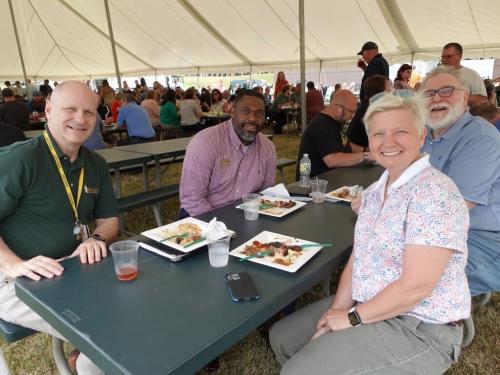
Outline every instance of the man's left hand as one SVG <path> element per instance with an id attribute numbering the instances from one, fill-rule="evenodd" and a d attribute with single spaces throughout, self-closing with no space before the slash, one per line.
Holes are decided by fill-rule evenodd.
<path id="1" fill-rule="evenodd" d="M 312 341 L 325 333 L 331 331 L 338 331 L 346 329 L 352 327 L 348 318 L 348 310 L 342 309 L 328 309 L 323 315 L 318 322 L 317 326 L 317 330 L 311 339 Z"/>
<path id="2" fill-rule="evenodd" d="M 101 259 L 107 256 L 107 252 L 106 243 L 102 241 L 99 241 L 93 238 L 90 238 L 85 241 L 81 243 L 72 255 L 73 256 L 79 256 L 82 263 L 87 263 L 92 264 L 101 261 Z"/>

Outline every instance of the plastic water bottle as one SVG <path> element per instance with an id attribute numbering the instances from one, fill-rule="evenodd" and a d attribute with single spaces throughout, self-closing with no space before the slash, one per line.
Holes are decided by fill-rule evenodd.
<path id="1" fill-rule="evenodd" d="M 302 155 L 304 156 L 300 159 L 299 167 L 299 171 L 300 175 L 299 186 L 305 187 L 309 187 L 310 185 L 311 162 L 309 158 L 307 153 Z"/>

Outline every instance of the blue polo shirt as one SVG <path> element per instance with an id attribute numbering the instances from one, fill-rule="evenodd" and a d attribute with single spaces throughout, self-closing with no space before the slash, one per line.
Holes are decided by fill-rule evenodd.
<path id="1" fill-rule="evenodd" d="M 126 122 L 129 137 L 139 137 L 145 139 L 149 139 L 155 137 L 155 132 L 152 127 L 151 122 L 147 113 L 146 109 L 138 105 L 134 102 L 130 102 L 125 106 L 120 108 L 117 122 L 119 127 L 122 127 Z"/>
<path id="2" fill-rule="evenodd" d="M 481 117 L 473 116 L 467 111 L 450 129 L 439 138 L 432 139 L 430 128 L 422 151 L 430 153 L 430 162 L 432 166 L 446 174 L 455 182 L 464 198 L 468 201 L 475 203 L 476 207 L 470 210 L 470 229 L 490 231 L 500 231 L 500 133 L 489 123 Z"/>

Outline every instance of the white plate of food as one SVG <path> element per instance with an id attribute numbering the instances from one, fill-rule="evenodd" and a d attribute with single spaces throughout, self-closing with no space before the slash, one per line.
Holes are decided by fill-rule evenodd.
<path id="1" fill-rule="evenodd" d="M 267 215 L 275 217 L 282 217 L 304 206 L 307 202 L 303 202 L 289 199 L 273 197 L 265 195 L 261 197 L 261 202 L 259 212 L 260 214 Z M 244 204 L 241 204 L 235 207 L 239 209 L 244 209 Z"/>
<path id="2" fill-rule="evenodd" d="M 143 232 L 141 234 L 156 241 L 186 253 L 194 250 L 206 245 L 207 243 L 205 236 L 208 229 L 208 223 L 202 221 L 194 218 L 189 217 L 166 225 Z"/>
<path id="3" fill-rule="evenodd" d="M 354 185 L 356 186 L 344 186 L 335 190 L 325 194 L 325 198 L 328 199 L 338 201 L 343 201 L 352 202 L 353 199 L 358 195 L 359 195 L 363 188 L 358 185 Z"/>
<path id="4" fill-rule="evenodd" d="M 322 245 L 313 246 L 317 243 L 267 231 L 263 231 L 245 243 L 231 251 L 230 255 L 250 261 L 289 272 L 295 272 L 311 259 L 315 254 L 321 250 Z M 300 246 L 307 245 L 303 247 Z"/>

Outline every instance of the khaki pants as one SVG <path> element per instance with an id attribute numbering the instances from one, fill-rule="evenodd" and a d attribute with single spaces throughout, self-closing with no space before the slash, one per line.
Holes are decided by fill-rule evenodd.
<path id="1" fill-rule="evenodd" d="M 12 280 L 7 278 L 0 272 L 0 318 L 6 321 L 38 331 L 47 333 L 66 341 L 64 337 L 25 304 L 15 295 L 14 284 Z M 101 375 L 105 373 L 95 366 L 82 352 L 78 357 L 76 364 L 78 375 Z"/>
<path id="2" fill-rule="evenodd" d="M 270 331 L 270 340 L 272 348 L 282 366 L 281 374 L 313 374 L 317 375 L 346 374 L 441 374 L 457 360 L 463 335 L 463 327 L 425 323 L 411 316 L 401 316 L 384 321 L 350 328 L 339 332 L 328 332 L 313 341 L 309 341 L 315 331 L 315 327 L 320 317 L 332 304 L 332 296 L 304 308 L 276 323 Z"/>

